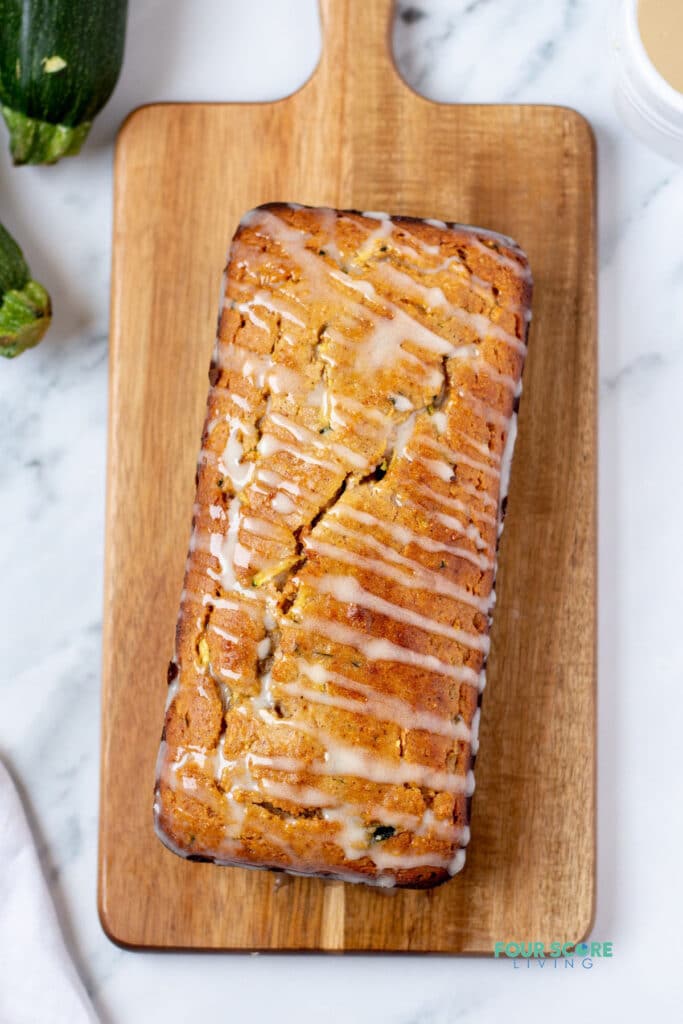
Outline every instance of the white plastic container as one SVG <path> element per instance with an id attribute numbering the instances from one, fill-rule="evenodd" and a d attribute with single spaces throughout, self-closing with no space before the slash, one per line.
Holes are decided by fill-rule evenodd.
<path id="1" fill-rule="evenodd" d="M 644 48 L 638 25 L 638 0 L 617 0 L 613 13 L 612 46 L 614 65 L 614 100 L 620 115 L 629 128 L 640 138 L 659 153 L 679 163 L 683 163 L 683 94 L 672 87 L 658 71 Z"/>

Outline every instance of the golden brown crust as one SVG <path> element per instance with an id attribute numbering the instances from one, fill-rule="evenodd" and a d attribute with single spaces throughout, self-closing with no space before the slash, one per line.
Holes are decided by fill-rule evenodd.
<path id="1" fill-rule="evenodd" d="M 228 265 L 199 466 L 193 535 L 178 623 L 155 804 L 157 831 L 164 842 L 181 855 L 416 888 L 438 884 L 463 865 L 481 673 L 486 659 L 505 448 L 522 370 L 531 286 L 525 257 L 512 241 L 458 225 L 273 204 L 247 214 L 235 235 Z"/>

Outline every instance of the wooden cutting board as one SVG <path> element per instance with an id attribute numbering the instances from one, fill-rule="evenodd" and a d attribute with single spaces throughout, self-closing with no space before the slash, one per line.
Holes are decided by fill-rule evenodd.
<path id="1" fill-rule="evenodd" d="M 593 915 L 595 848 L 596 437 L 595 238 L 594 143 L 589 125 L 572 110 L 547 106 L 439 105 L 418 97 L 399 79 L 388 52 L 391 0 L 321 0 L 325 45 L 319 68 L 301 91 L 283 101 L 264 104 L 168 104 L 140 108 L 123 125 L 116 152 L 110 371 L 110 423 L 104 637 L 99 906 L 103 927 L 113 940 L 130 946 L 249 950 L 385 950 L 490 953 L 496 940 L 571 941 L 587 934 Z M 435 891 L 391 893 L 313 879 L 281 879 L 275 874 L 185 862 L 164 849 L 152 829 L 152 788 L 194 493 L 194 470 L 201 432 L 223 263 L 230 238 L 243 211 L 273 199 L 473 222 L 511 235 L 528 251 L 535 278 L 534 315 L 501 563 L 488 688 L 485 695 L 470 848 L 465 872 Z"/>

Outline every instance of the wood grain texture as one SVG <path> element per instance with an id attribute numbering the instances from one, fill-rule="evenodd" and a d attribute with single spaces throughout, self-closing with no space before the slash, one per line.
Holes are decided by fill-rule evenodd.
<path id="1" fill-rule="evenodd" d="M 594 148 L 589 125 L 572 110 L 552 107 L 436 105 L 412 93 L 391 67 L 387 44 L 391 0 L 323 0 L 324 53 L 316 73 L 298 93 L 274 104 L 160 105 L 140 109 L 126 121 L 117 146 L 111 329 L 110 424 L 104 635 L 99 910 L 109 937 L 125 945 L 240 950 L 384 950 L 489 953 L 497 940 L 571 941 L 585 935 L 592 921 L 594 885 L 596 470 Z M 186 862 L 168 852 L 153 834 L 151 793 L 194 495 L 194 472 L 205 407 L 208 370 L 226 247 L 243 211 L 276 200 L 458 220 L 509 233 L 527 250 L 535 278 L 534 314 L 500 570 L 467 865 L 462 875 L 434 891 L 391 893 L 313 879 L 280 880 L 270 873 Z"/>

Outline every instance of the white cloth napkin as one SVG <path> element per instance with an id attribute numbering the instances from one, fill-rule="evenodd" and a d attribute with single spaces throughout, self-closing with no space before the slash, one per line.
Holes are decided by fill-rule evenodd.
<path id="1" fill-rule="evenodd" d="M 0 1024 L 96 1024 L 97 1018 L 64 944 L 53 905 L 43 876 L 31 833 L 16 789 L 5 766 L 0 761 Z"/>

